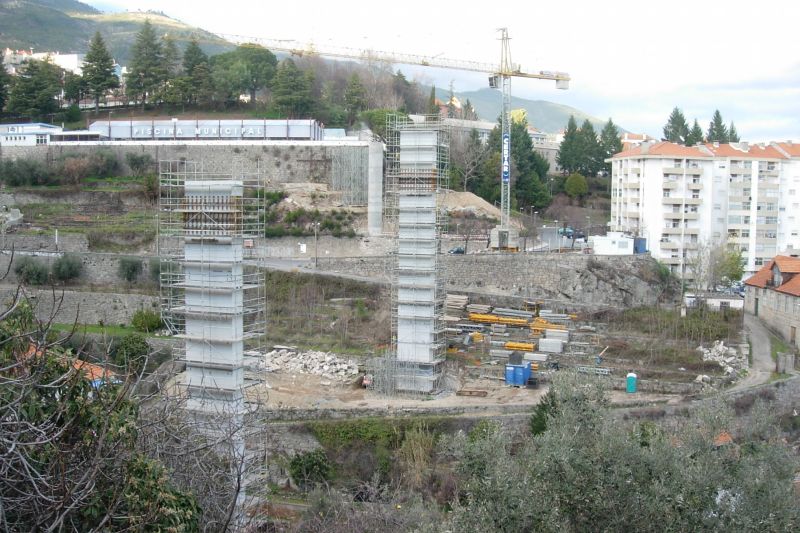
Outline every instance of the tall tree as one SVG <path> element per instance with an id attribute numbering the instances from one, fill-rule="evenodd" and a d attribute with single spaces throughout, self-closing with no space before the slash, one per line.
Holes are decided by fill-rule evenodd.
<path id="1" fill-rule="evenodd" d="M 685 118 L 681 110 L 677 107 L 675 107 L 670 115 L 667 122 L 663 128 L 663 140 L 675 143 L 684 144 L 689 133 L 689 129 Z"/>
<path id="2" fill-rule="evenodd" d="M 531 138 L 529 134 L 527 120 L 511 122 L 511 155 L 513 168 L 512 173 L 512 193 L 517 206 L 522 207 L 534 206 L 539 207 L 545 207 L 550 201 L 550 197 L 543 183 L 544 176 L 540 176 L 537 172 L 537 166 L 540 162 L 536 158 Z"/>
<path id="3" fill-rule="evenodd" d="M 140 101 L 143 108 L 149 99 L 160 87 L 166 76 L 167 71 L 164 64 L 164 53 L 162 43 L 156 36 L 155 31 L 147 18 L 136 37 L 135 42 L 131 50 L 131 59 L 129 65 L 129 71 L 127 75 L 127 88 L 130 96 Z"/>
<path id="4" fill-rule="evenodd" d="M 25 65 L 21 72 L 16 78 L 9 95 L 7 106 L 9 112 L 35 117 L 44 117 L 59 110 L 58 97 L 61 91 L 62 70 L 51 62 L 45 61 L 30 60 Z"/>
<path id="5" fill-rule="evenodd" d="M 729 133 L 723 121 L 720 111 L 716 109 L 710 123 L 706 138 L 707 136 L 707 142 L 715 142 L 724 143 L 729 142 Z"/>
<path id="6" fill-rule="evenodd" d="M 603 167 L 601 147 L 593 126 L 587 118 L 581 126 L 578 137 L 579 141 L 580 159 L 578 171 L 585 176 L 595 176 Z"/>
<path id="7" fill-rule="evenodd" d="M 435 85 L 431 89 L 427 105 L 427 114 L 432 115 L 440 115 L 440 110 L 438 104 L 437 106 L 436 98 Z"/>
<path id="8" fill-rule="evenodd" d="M 600 136 L 600 149 L 603 161 L 622 151 L 622 143 L 618 128 L 613 122 L 611 118 L 609 119 L 602 129 Z M 610 173 L 612 164 L 604 162 L 603 166 L 606 171 Z"/>
<path id="9" fill-rule="evenodd" d="M 297 67 L 292 59 L 288 58 L 282 61 L 278 67 L 273 84 L 273 98 L 275 105 L 289 117 L 307 116 L 310 112 L 313 104 L 308 79 Z"/>
<path id="10" fill-rule="evenodd" d="M 106 94 L 109 89 L 119 88 L 119 80 L 116 75 L 114 65 L 114 61 L 109 52 L 99 31 L 97 31 L 92 39 L 87 53 L 85 59 L 83 69 L 83 77 L 88 94 L 93 97 L 95 105 L 95 116 L 99 111 L 99 104 L 100 98 Z"/>
<path id="11" fill-rule="evenodd" d="M 740 138 L 736 129 L 733 121 L 732 120 L 728 129 L 728 141 L 731 142 L 740 142 Z"/>
<path id="12" fill-rule="evenodd" d="M 696 119 L 695 119 L 692 127 L 686 139 L 686 146 L 693 146 L 698 143 L 702 143 L 704 139 L 703 133 L 701 127 Z"/>
<path id="13" fill-rule="evenodd" d="M 2 116 L 3 110 L 5 106 L 8 99 L 8 93 L 10 81 L 10 77 L 4 67 L 3 62 L 3 57 L 4 56 L 0 55 L 0 116 Z"/>
<path id="14" fill-rule="evenodd" d="M 573 115 L 571 115 L 568 121 L 564 136 L 557 157 L 557 161 L 562 170 L 566 174 L 575 172 L 579 169 L 580 155 L 580 143 L 577 124 Z"/>
<path id="15" fill-rule="evenodd" d="M 250 96 L 250 102 L 255 104 L 257 92 L 268 87 L 276 74 L 277 60 L 273 53 L 267 49 L 257 44 L 248 43 L 237 47 L 235 53 L 238 59 L 242 61 L 246 67 L 247 77 L 247 84 L 246 89 Z"/>
<path id="16" fill-rule="evenodd" d="M 366 106 L 366 92 L 357 73 L 353 73 L 345 92 L 345 105 L 348 115 L 348 125 L 352 126 L 359 111 L 363 110 Z"/>
<path id="17" fill-rule="evenodd" d="M 63 87 L 65 100 L 69 102 L 78 103 L 86 96 L 89 91 L 86 78 L 77 74 L 70 72 L 64 72 L 64 83 Z"/>
<path id="18" fill-rule="evenodd" d="M 175 41 L 171 36 L 167 35 L 162 40 L 163 60 L 163 64 L 165 71 L 165 81 L 176 77 L 181 74 L 182 60 L 180 52 Z"/>
<path id="19" fill-rule="evenodd" d="M 184 51 L 182 63 L 183 69 L 185 74 L 190 77 L 194 75 L 195 70 L 200 64 L 204 63 L 208 64 L 208 57 L 203 51 L 195 38 L 192 38 Z"/>

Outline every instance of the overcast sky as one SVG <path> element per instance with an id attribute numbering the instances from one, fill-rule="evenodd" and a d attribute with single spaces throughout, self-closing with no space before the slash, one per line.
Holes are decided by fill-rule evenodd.
<path id="1" fill-rule="evenodd" d="M 787 0 L 758 2 L 733 0 L 702 1 L 608 0 L 604 2 L 565 0 L 546 2 L 523 1 L 459 3 L 405 0 L 401 2 L 305 0 L 255 2 L 251 0 L 205 1 L 103 0 L 87 2 L 106 10 L 113 5 L 125 10 L 156 10 L 212 32 L 278 39 L 291 39 L 323 45 L 401 52 L 494 63 L 499 62 L 498 26 L 510 29 L 512 61 L 529 71 L 556 70 L 568 72 L 572 78 L 570 91 L 556 91 L 553 82 L 516 79 L 511 83 L 513 95 L 571 105 L 600 118 L 611 118 L 626 129 L 658 136 L 674 105 L 682 109 L 690 124 L 696 117 L 705 131 L 714 110 L 718 108 L 727 124 L 733 120 L 744 141 L 800 140 L 800 1 Z M 485 87 L 486 76 L 452 72 L 456 92 Z M 450 81 L 423 69 L 412 72 L 426 82 L 446 86 Z"/>

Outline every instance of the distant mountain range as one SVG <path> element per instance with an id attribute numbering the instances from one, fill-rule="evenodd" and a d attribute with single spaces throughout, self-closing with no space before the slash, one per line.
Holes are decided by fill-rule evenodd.
<path id="1" fill-rule="evenodd" d="M 86 53 L 89 41 L 97 30 L 102 34 L 111 53 L 120 64 L 126 64 L 136 35 L 145 19 L 149 19 L 157 34 L 169 34 L 181 47 L 194 35 L 207 53 L 214 54 L 233 49 L 234 45 L 204 30 L 186 24 L 159 13 L 145 12 L 101 13 L 89 5 L 73 0 L 0 0 L 0 48 L 25 49 L 33 48 L 34 52 L 55 51 L 66 53 Z"/>
<path id="2" fill-rule="evenodd" d="M 511 109 L 527 109 L 528 123 L 540 131 L 554 133 L 566 128 L 570 115 L 574 116 L 579 126 L 587 118 L 599 133 L 606 121 L 590 115 L 573 107 L 542 100 L 532 100 L 516 97 L 512 94 L 511 103 Z M 456 97 L 464 104 L 468 99 L 482 120 L 496 121 L 500 115 L 502 99 L 500 91 L 488 88 L 475 91 L 455 93 Z M 442 101 L 446 102 L 449 97 L 449 90 L 436 88 L 436 96 Z"/>

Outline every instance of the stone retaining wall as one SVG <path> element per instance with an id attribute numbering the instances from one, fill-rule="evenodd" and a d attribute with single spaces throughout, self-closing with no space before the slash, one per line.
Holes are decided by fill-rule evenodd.
<path id="1" fill-rule="evenodd" d="M 26 288 L 24 292 L 35 307 L 36 316 L 43 321 L 51 320 L 57 323 L 72 323 L 76 321 L 82 324 L 97 324 L 101 322 L 110 325 L 129 325 L 134 313 L 140 309 L 158 310 L 158 297 L 133 293 L 127 294 L 82 291 L 38 289 Z M 3 308 L 11 301 L 16 291 L 15 286 L 2 286 L 0 290 L 0 300 L 3 304 Z"/>

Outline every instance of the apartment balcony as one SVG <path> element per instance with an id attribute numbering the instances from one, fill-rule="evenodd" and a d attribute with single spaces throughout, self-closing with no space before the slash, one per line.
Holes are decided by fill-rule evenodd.
<path id="1" fill-rule="evenodd" d="M 750 176 L 752 173 L 752 168 L 749 166 L 735 165 L 731 165 L 730 170 L 730 175 L 743 175 Z"/>
<path id="2" fill-rule="evenodd" d="M 637 176 L 641 174 L 641 168 L 639 167 L 629 167 L 627 170 L 628 173 L 632 174 L 636 174 Z"/>
<path id="3" fill-rule="evenodd" d="M 700 205 L 702 199 L 698 198 L 669 197 L 662 198 L 662 205 Z"/>
<path id="4" fill-rule="evenodd" d="M 663 257 L 659 259 L 662 263 L 669 265 L 680 265 L 681 263 L 681 258 L 679 257 Z"/>
<path id="5" fill-rule="evenodd" d="M 703 169 L 700 167 L 686 167 L 677 166 L 673 167 L 664 167 L 662 170 L 665 175 L 669 174 L 674 175 L 683 175 L 698 176 L 703 174 Z"/>
<path id="6" fill-rule="evenodd" d="M 685 213 L 677 212 L 668 212 L 664 214 L 664 218 L 671 220 L 697 220 L 700 213 L 694 212 L 689 212 Z"/>
<path id="7" fill-rule="evenodd" d="M 698 183 L 688 182 L 687 187 L 691 190 L 702 190 L 703 186 L 703 184 L 702 183 Z"/>
<path id="8" fill-rule="evenodd" d="M 759 177 L 778 177 L 779 175 L 779 169 L 775 168 L 770 170 L 764 169 L 760 169 L 759 172 Z"/>
<path id="9" fill-rule="evenodd" d="M 638 209 L 634 209 L 636 210 L 629 210 L 623 211 L 622 215 L 628 218 L 639 218 L 640 214 Z"/>
<path id="10" fill-rule="evenodd" d="M 680 245 L 679 243 L 674 241 L 668 240 L 664 241 L 659 241 L 659 245 L 662 250 L 675 250 L 679 249 Z"/>
<path id="11" fill-rule="evenodd" d="M 634 189 L 638 190 L 640 187 L 640 183 L 642 183 L 638 180 L 629 180 L 624 182 L 623 187 L 623 188 L 628 189 Z"/>
<path id="12" fill-rule="evenodd" d="M 699 228 L 690 228 L 670 227 L 666 227 L 662 229 L 662 234 L 669 235 L 697 235 L 699 232 Z"/>
<path id="13" fill-rule="evenodd" d="M 775 190 L 779 189 L 780 184 L 776 181 L 765 181 L 759 180 L 758 185 L 758 190 Z"/>
<path id="14" fill-rule="evenodd" d="M 680 183 L 676 180 L 664 180 L 662 183 L 662 187 L 663 189 L 667 189 L 674 190 L 678 188 L 679 184 Z"/>

